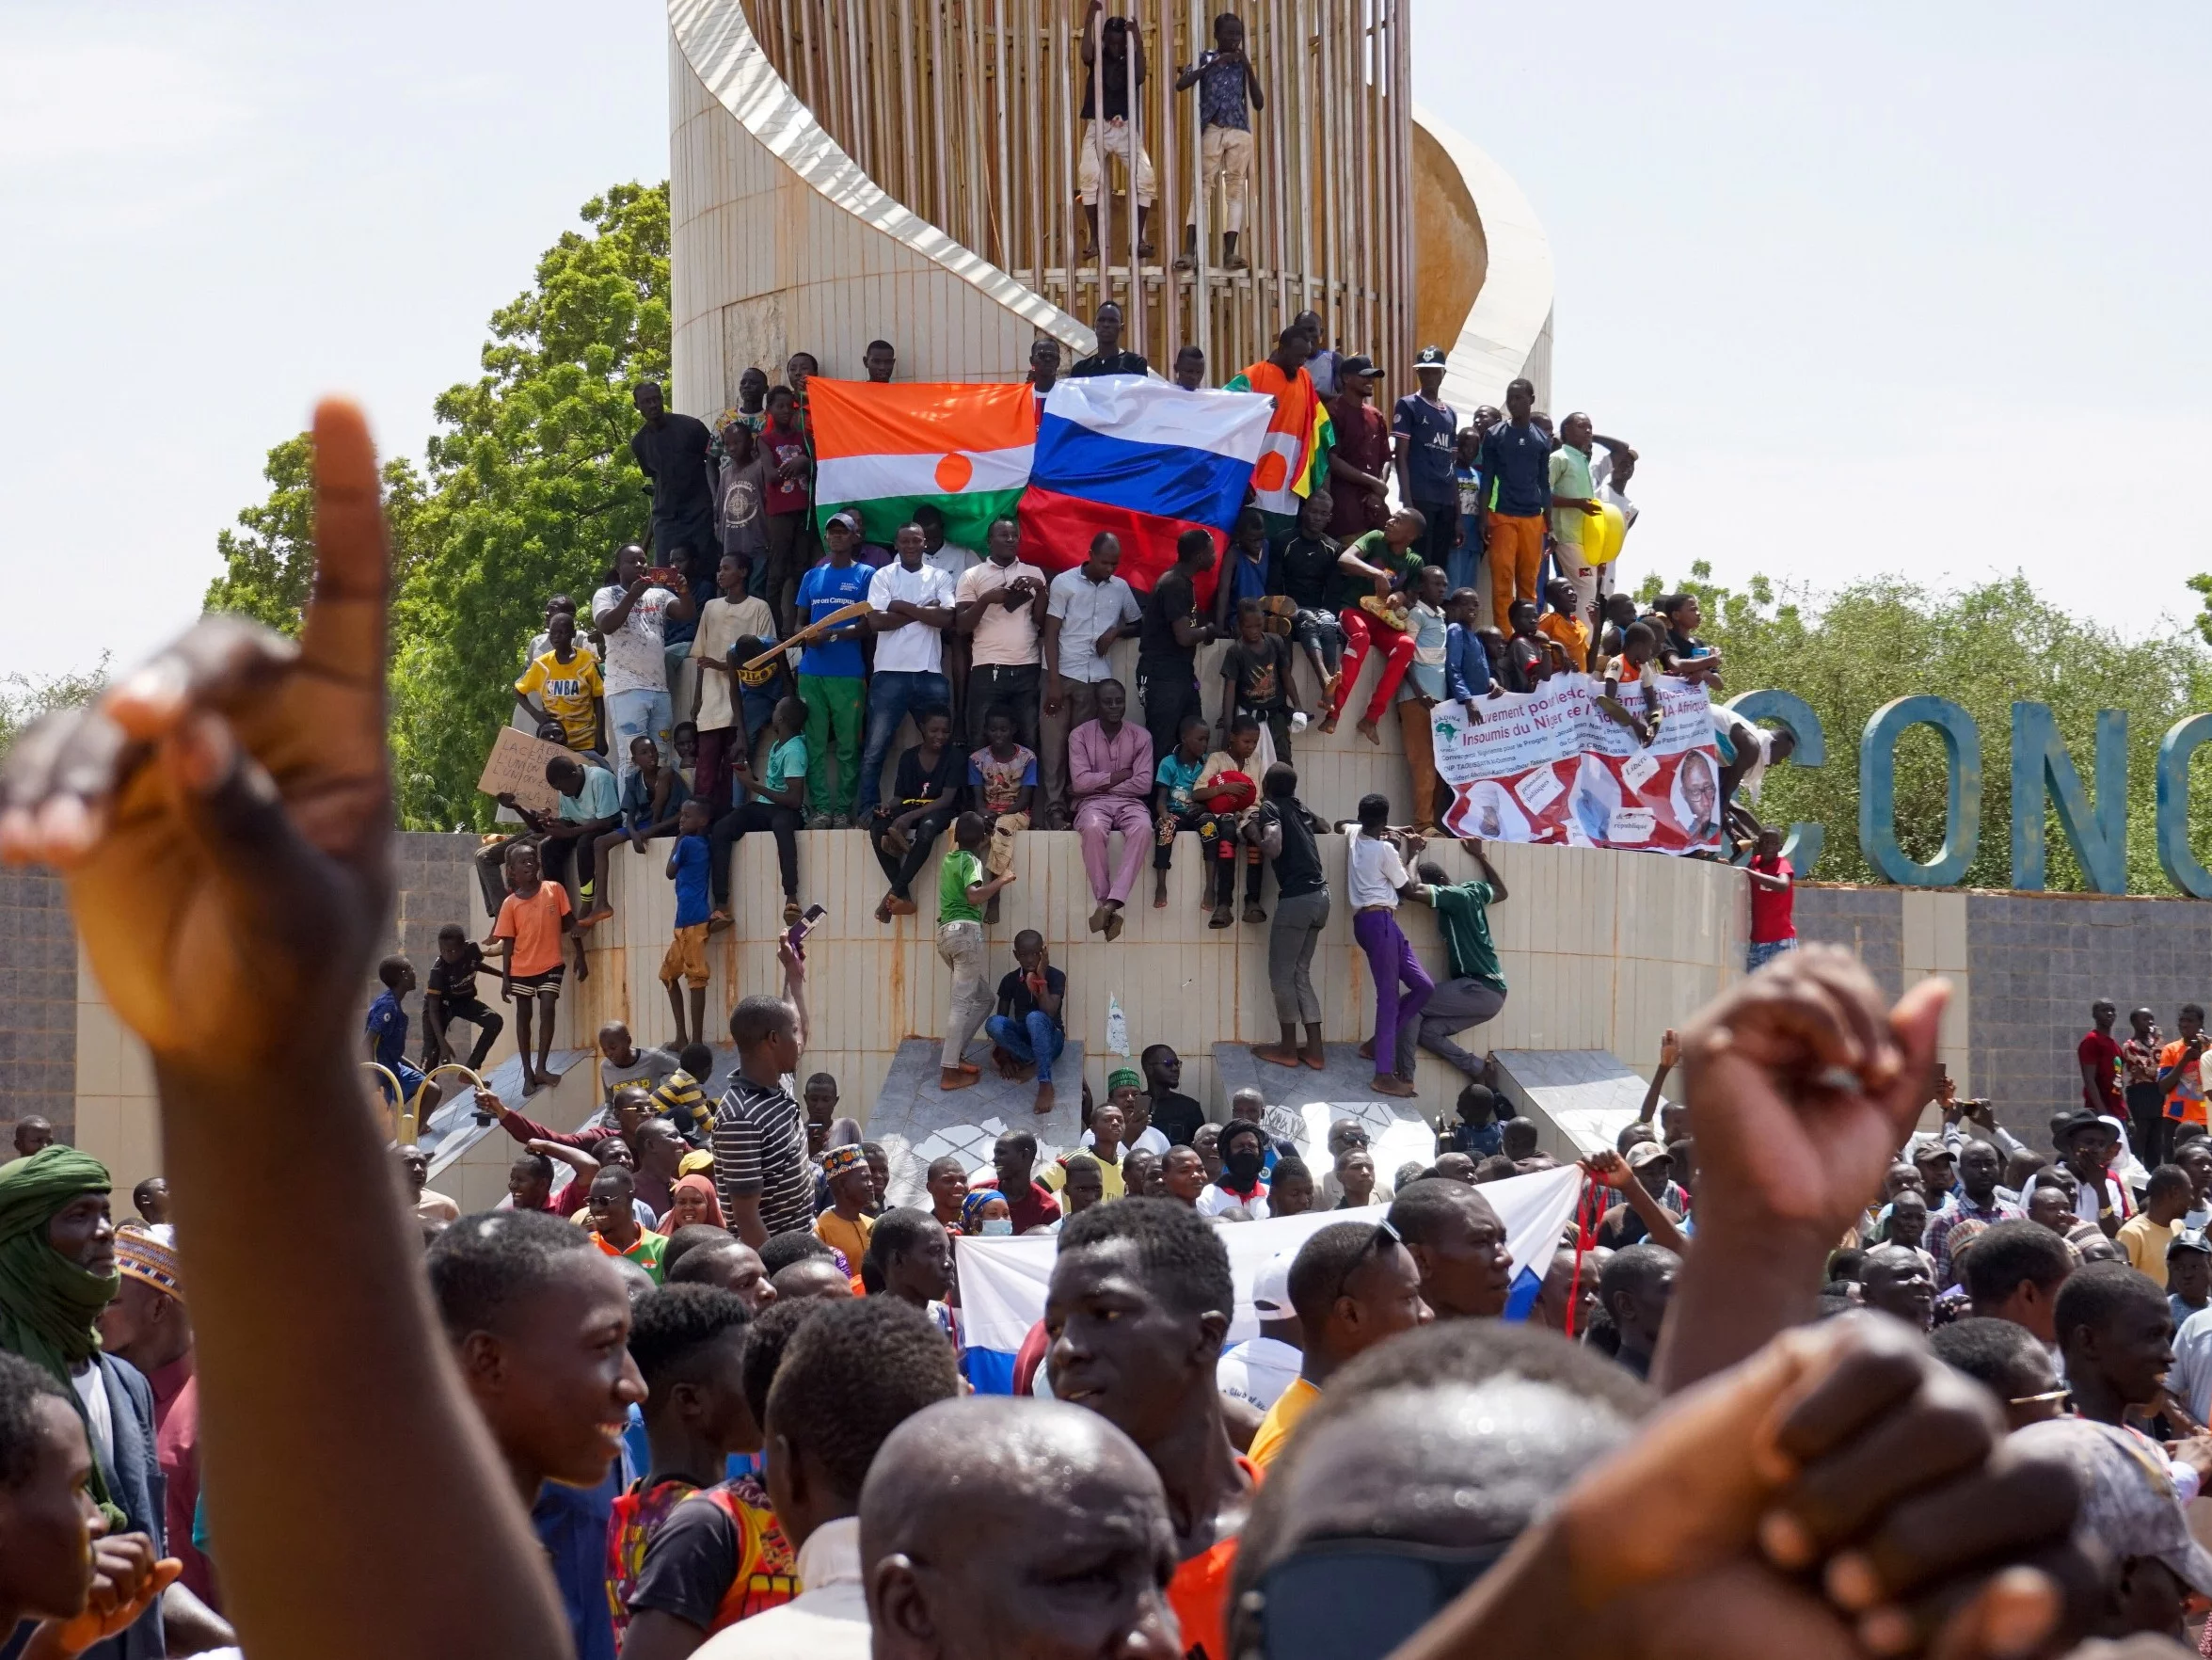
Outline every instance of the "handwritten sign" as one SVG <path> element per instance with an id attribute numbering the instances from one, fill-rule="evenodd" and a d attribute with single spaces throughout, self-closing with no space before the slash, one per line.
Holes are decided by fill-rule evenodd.
<path id="1" fill-rule="evenodd" d="M 518 806 L 548 813 L 555 811 L 560 796 L 546 777 L 548 760 L 573 753 L 565 748 L 511 726 L 501 728 L 477 788 L 489 795 L 511 794 Z"/>

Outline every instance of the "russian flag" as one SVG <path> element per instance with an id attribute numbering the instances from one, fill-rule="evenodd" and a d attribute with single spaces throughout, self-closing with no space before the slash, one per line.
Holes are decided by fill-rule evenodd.
<path id="1" fill-rule="evenodd" d="M 1175 563 L 1176 539 L 1193 527 L 1212 534 L 1217 552 L 1226 547 L 1266 437 L 1273 401 L 1260 394 L 1202 390 L 1190 391 L 1142 375 L 1107 375 L 1058 381 L 1047 395 L 1020 513 L 1026 557 L 1052 574 L 1081 565 L 1096 534 L 1110 531 L 1122 544 L 1121 576 L 1141 593 Z"/>
<path id="2" fill-rule="evenodd" d="M 1049 1234 L 1001 1238 L 962 1237 L 957 1241 L 956 1259 L 968 1380 L 978 1393 L 1011 1393 L 1018 1350 L 1032 1326 L 1042 1318 L 1058 1238 Z M 1481 1190 L 1504 1225 L 1515 1271 L 1504 1318 L 1526 1320 L 1581 1195 L 1583 1176 L 1580 1167 L 1570 1165 L 1484 1185 Z M 1345 1221 L 1380 1221 L 1388 1207 L 1379 1205 L 1349 1211 L 1329 1211 L 1259 1221 L 1217 1224 L 1230 1259 L 1237 1306 L 1225 1344 L 1258 1334 L 1258 1318 L 1250 1301 L 1257 1271 L 1277 1253 L 1295 1249 L 1321 1227 Z"/>

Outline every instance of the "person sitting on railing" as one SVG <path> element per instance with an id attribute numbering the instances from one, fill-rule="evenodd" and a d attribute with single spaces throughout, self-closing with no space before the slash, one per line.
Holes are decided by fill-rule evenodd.
<path id="1" fill-rule="evenodd" d="M 478 1036 L 466 1064 L 479 1072 L 505 1025 L 502 1015 L 484 1004 L 477 994 L 475 975 L 485 967 L 483 951 L 459 922 L 450 922 L 440 927 L 438 938 L 438 959 L 433 963 L 423 998 L 424 1038 L 422 1064 L 425 1070 L 457 1058 L 448 1034 L 454 1021 L 475 1025 Z"/>
<path id="2" fill-rule="evenodd" d="M 409 1023 L 402 999 L 417 986 L 416 973 L 407 958 L 397 954 L 386 957 L 379 965 L 378 977 L 385 989 L 371 1004 L 365 1022 L 364 1042 L 368 1061 L 390 1071 L 397 1079 L 402 1093 L 401 1109 L 413 1100 L 426 1075 L 406 1060 L 405 1052 Z"/>

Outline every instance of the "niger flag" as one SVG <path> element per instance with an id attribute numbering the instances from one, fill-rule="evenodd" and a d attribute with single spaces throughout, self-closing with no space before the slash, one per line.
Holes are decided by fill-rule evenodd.
<path id="1" fill-rule="evenodd" d="M 943 515 L 948 543 L 980 551 L 992 519 L 1013 511 L 1028 481 L 1038 422 L 1034 391 L 1026 384 L 873 384 L 816 377 L 806 385 L 817 462 L 815 488 L 818 525 L 842 510 L 859 514 L 867 541 L 886 545 L 922 504 L 932 505 Z"/>
<path id="2" fill-rule="evenodd" d="M 1291 378 L 1273 362 L 1264 359 L 1230 380 L 1224 390 L 1271 395 L 1276 407 L 1250 483 L 1258 507 L 1268 519 L 1271 531 L 1282 532 L 1294 525 L 1304 499 L 1326 481 L 1329 455 L 1334 444 L 1330 418 L 1306 370 L 1301 367 Z"/>

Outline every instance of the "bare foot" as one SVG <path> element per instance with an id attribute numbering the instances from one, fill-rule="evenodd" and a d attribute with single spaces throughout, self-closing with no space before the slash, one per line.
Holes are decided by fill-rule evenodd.
<path id="1" fill-rule="evenodd" d="M 1373 1060 L 1375 1056 L 1375 1044 L 1372 1038 L 1361 1044 L 1357 1053 L 1361 1060 Z"/>
<path id="2" fill-rule="evenodd" d="M 1228 905 L 1216 907 L 1212 912 L 1209 920 L 1209 927 L 1215 929 L 1224 929 L 1230 927 L 1234 920 L 1233 909 Z"/>
<path id="3" fill-rule="evenodd" d="M 1326 1066 L 1325 1054 L 1320 1050 L 1309 1051 L 1301 1049 L 1299 1058 L 1307 1067 L 1318 1071 L 1324 1070 Z"/>
<path id="4" fill-rule="evenodd" d="M 993 1063 L 1001 1077 L 1011 1081 L 1019 1076 L 1020 1066 L 1011 1053 L 995 1045 L 992 1051 Z"/>
<path id="5" fill-rule="evenodd" d="M 1300 1052 L 1278 1045 L 1255 1045 L 1250 1052 L 1254 1059 L 1271 1064 L 1286 1067 L 1297 1067 L 1300 1062 Z"/>
<path id="6" fill-rule="evenodd" d="M 886 907 L 891 916 L 915 915 L 918 911 L 918 904 L 910 899 L 901 899 L 892 895 L 886 899 Z"/>
<path id="7" fill-rule="evenodd" d="M 523 1073 L 521 1093 L 526 1098 L 535 1093 L 541 1086 L 537 1075 L 526 1066 Z"/>
<path id="8" fill-rule="evenodd" d="M 972 1087 L 977 1081 L 977 1077 L 959 1068 L 941 1068 L 939 1089 L 944 1093 Z"/>
<path id="9" fill-rule="evenodd" d="M 887 892 L 873 912 L 875 919 L 881 924 L 887 925 L 892 918 L 892 898 Z"/>
<path id="10" fill-rule="evenodd" d="M 958 1063 L 958 1070 L 970 1077 L 980 1077 L 980 1065 L 963 1060 Z"/>
<path id="11" fill-rule="evenodd" d="M 1356 723 L 1356 728 L 1360 734 L 1369 742 L 1379 746 L 1380 742 L 1379 732 L 1376 722 L 1372 719 L 1362 718 Z"/>
<path id="12" fill-rule="evenodd" d="M 708 926 L 710 933 L 732 926 L 732 919 L 726 913 L 719 911 L 710 914 Z"/>
<path id="13" fill-rule="evenodd" d="M 1372 1087 L 1378 1093 L 1403 1098 L 1414 1096 L 1417 1092 L 1411 1083 L 1393 1075 L 1377 1073 L 1372 1080 Z"/>
<path id="14" fill-rule="evenodd" d="M 576 926 L 580 931 L 590 928 L 602 921 L 612 918 L 614 914 L 612 907 L 603 904 L 576 918 Z"/>
<path id="15" fill-rule="evenodd" d="M 1054 1109 L 1056 1103 L 1055 1087 L 1050 1081 L 1039 1084 L 1033 1106 L 1034 1111 L 1039 1114 L 1048 1114 Z"/>
<path id="16" fill-rule="evenodd" d="M 565 1074 L 552 1069 L 549 1062 L 541 1062 L 537 1070 L 537 1077 L 541 1085 L 549 1088 L 557 1084 Z"/>
<path id="17" fill-rule="evenodd" d="M 1333 710 L 1321 723 L 1318 729 L 1324 734 L 1332 734 L 1337 730 L 1339 716 Z"/>
<path id="18" fill-rule="evenodd" d="M 1169 903 L 1169 895 L 1166 875 L 1163 871 L 1158 876 L 1155 882 L 1155 888 L 1153 903 L 1154 909 L 1166 909 Z"/>

